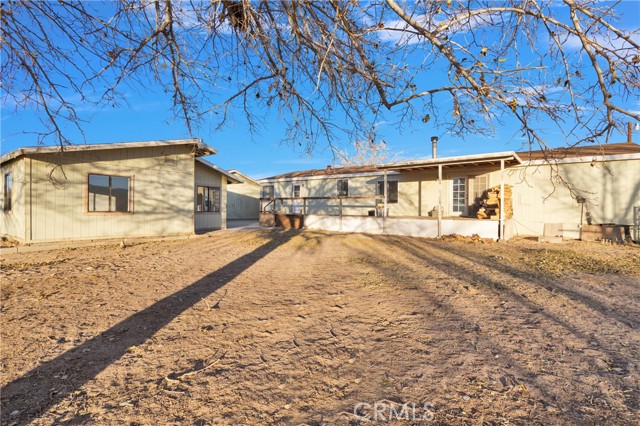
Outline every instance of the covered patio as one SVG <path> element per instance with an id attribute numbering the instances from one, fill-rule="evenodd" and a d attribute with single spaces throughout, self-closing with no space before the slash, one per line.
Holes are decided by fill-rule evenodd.
<path id="1" fill-rule="evenodd" d="M 425 160 L 390 163 L 377 166 L 379 177 L 367 180 L 369 195 L 341 196 L 316 196 L 312 192 L 303 196 L 261 198 L 261 225 L 266 226 L 302 227 L 321 230 L 428 237 L 437 237 L 453 234 L 505 240 L 509 238 L 511 225 L 503 207 L 505 203 L 505 168 L 522 163 L 515 152 L 498 153 L 429 159 Z M 499 182 L 500 194 L 499 206 L 494 211 L 498 214 L 482 219 L 477 219 L 469 190 L 469 181 L 479 174 L 488 185 L 489 175 L 495 184 Z M 462 195 L 456 194 L 461 205 L 459 209 L 452 208 L 452 202 L 444 203 L 448 188 L 449 199 L 459 189 Z M 463 176 L 460 188 L 447 186 L 452 180 L 451 176 Z M 321 202 L 323 209 L 313 208 Z"/>

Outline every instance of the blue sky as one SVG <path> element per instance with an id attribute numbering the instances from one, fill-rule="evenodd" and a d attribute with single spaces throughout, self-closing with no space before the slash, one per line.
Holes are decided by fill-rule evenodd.
<path id="1" fill-rule="evenodd" d="M 237 169 L 255 178 L 260 178 L 289 171 L 324 167 L 334 161 L 331 151 L 325 146 L 318 146 L 310 156 L 297 144 L 283 142 L 285 130 L 280 120 L 273 114 L 268 116 L 259 133 L 250 134 L 242 117 L 234 116 L 224 128 L 217 130 L 214 123 L 203 123 L 194 131 L 192 136 L 202 138 L 204 142 L 216 148 L 219 154 L 208 159 L 226 169 Z M 127 103 L 115 106 L 81 107 L 79 111 L 82 119 L 86 121 L 82 126 L 88 143 L 99 143 L 187 138 L 191 137 L 185 125 L 178 119 L 172 117 L 169 98 L 149 90 L 141 91 L 132 90 L 126 95 Z M 439 136 L 439 156 L 447 156 L 522 149 L 516 125 L 506 118 L 503 125 L 496 125 L 496 133 L 490 136 L 468 136 L 463 139 L 451 135 L 429 123 L 414 122 L 411 127 L 405 126 L 401 133 L 391 120 L 379 123 L 380 138 L 385 140 L 394 160 L 429 157 L 431 150 L 430 138 L 434 135 Z M 1 125 L 1 153 L 4 154 L 22 146 L 32 146 L 37 144 L 38 138 L 32 131 L 42 129 L 39 112 L 31 108 L 14 110 L 13 106 L 5 103 L 6 98 L 2 96 Z M 622 2 L 618 7 L 624 19 L 617 24 L 623 29 L 637 29 L 640 25 L 640 0 Z M 547 136 L 552 146 L 560 146 L 565 142 L 560 135 L 550 132 Z M 640 110 L 638 99 L 630 101 L 633 109 Z M 626 135 L 618 134 L 613 140 L 624 142 Z M 640 141 L 640 132 L 636 132 L 634 136 L 636 142 Z"/>

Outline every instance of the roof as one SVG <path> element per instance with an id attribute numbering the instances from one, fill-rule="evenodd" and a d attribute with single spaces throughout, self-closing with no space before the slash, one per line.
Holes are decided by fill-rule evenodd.
<path id="1" fill-rule="evenodd" d="M 419 160 L 389 163 L 378 166 L 380 170 L 399 171 L 410 171 L 425 170 L 440 167 L 449 167 L 489 165 L 499 165 L 503 160 L 506 165 L 520 164 L 522 162 L 518 155 L 512 151 L 503 152 L 449 157 L 434 158 Z"/>
<path id="2" fill-rule="evenodd" d="M 258 182 L 245 174 L 235 169 L 231 169 L 227 171 L 235 176 L 236 174 L 241 176 L 244 183 L 252 183 L 256 185 L 260 185 Z"/>
<path id="3" fill-rule="evenodd" d="M 123 149 L 140 148 L 164 146 L 179 145 L 193 145 L 194 152 L 197 157 L 207 155 L 216 154 L 217 152 L 214 148 L 203 143 L 201 139 L 193 138 L 189 139 L 167 140 L 160 140 L 136 142 L 122 142 L 114 143 L 92 144 L 70 145 L 62 147 L 60 146 L 47 146 L 25 147 L 17 149 L 0 157 L 0 165 L 11 160 L 25 155 L 34 154 L 53 153 L 100 150 Z"/>
<path id="4" fill-rule="evenodd" d="M 232 174 L 228 171 L 219 167 L 212 163 L 204 159 L 200 158 L 196 158 L 196 161 L 211 169 L 220 173 L 227 177 L 230 181 L 229 183 L 244 183 L 244 181 L 243 180 L 238 178 Z"/>
<path id="5" fill-rule="evenodd" d="M 373 172 L 379 172 L 378 166 L 372 165 L 367 165 L 363 166 L 358 166 L 336 167 L 327 166 L 325 169 L 316 169 L 292 172 L 260 179 L 260 181 L 273 180 L 300 178 L 314 177 L 329 176 L 349 174 Z"/>
<path id="6" fill-rule="evenodd" d="M 342 175 L 365 174 L 373 175 L 377 174 L 381 174 L 387 171 L 416 170 L 421 170 L 438 167 L 439 164 L 445 167 L 469 165 L 489 164 L 499 164 L 500 160 L 504 160 L 508 164 L 520 164 L 521 160 L 514 151 L 486 154 L 451 157 L 433 158 L 419 160 L 396 162 L 377 165 L 338 167 L 334 168 L 329 166 L 325 169 L 317 169 L 292 172 L 266 178 L 260 180 L 260 182 L 265 182 L 279 180 L 318 177 L 339 177 Z"/>
<path id="7" fill-rule="evenodd" d="M 441 166 L 445 168 L 450 167 L 461 167 L 471 165 L 499 164 L 501 160 L 505 160 L 505 166 L 510 166 L 520 164 L 524 162 L 550 159 L 559 160 L 570 158 L 623 155 L 628 154 L 640 154 L 640 145 L 635 143 L 618 143 L 612 144 L 554 148 L 554 149 L 517 152 L 512 151 L 451 157 L 432 158 L 375 165 L 340 167 L 333 168 L 329 166 L 325 169 L 317 169 L 297 171 L 260 179 L 262 183 L 278 180 L 331 177 L 337 177 L 341 175 L 362 174 L 380 174 L 386 171 L 426 170 Z"/>
<path id="8" fill-rule="evenodd" d="M 614 144 L 609 144 L 554 148 L 546 150 L 540 150 L 521 152 L 517 154 L 525 161 L 530 161 L 552 159 L 556 160 L 568 158 L 583 157 L 589 157 L 607 155 L 612 155 L 633 154 L 640 153 L 640 145 L 633 143 L 618 143 Z"/>

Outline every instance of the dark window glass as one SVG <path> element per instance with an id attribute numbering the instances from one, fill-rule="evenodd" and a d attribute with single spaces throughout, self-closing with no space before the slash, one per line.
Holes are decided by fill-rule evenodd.
<path id="1" fill-rule="evenodd" d="M 349 195 L 348 190 L 348 180 L 346 179 L 342 179 L 337 181 L 337 188 L 338 196 L 347 196 Z"/>
<path id="2" fill-rule="evenodd" d="M 130 177 L 113 176 L 94 174 L 90 174 L 88 180 L 88 211 L 93 212 L 130 212 L 129 196 L 130 188 Z"/>
<path id="3" fill-rule="evenodd" d="M 387 181 L 387 203 L 391 204 L 398 203 L 398 181 Z M 378 181 L 378 195 L 384 196 L 384 181 Z"/>
<path id="4" fill-rule="evenodd" d="M 111 204 L 112 211 L 121 212 L 129 212 L 129 178 L 123 177 L 115 177 L 111 177 Z"/>
<path id="5" fill-rule="evenodd" d="M 274 190 L 274 185 L 267 185 L 262 187 L 262 198 L 273 198 L 275 193 Z"/>
<path id="6" fill-rule="evenodd" d="M 204 194 L 205 188 L 203 187 L 197 187 L 196 208 L 196 212 L 200 212 L 204 211 Z"/>
<path id="7" fill-rule="evenodd" d="M 221 193 L 220 188 L 216 187 L 211 187 L 197 186 L 196 205 L 196 212 L 220 212 L 221 204 Z"/>
<path id="8" fill-rule="evenodd" d="M 210 188 L 210 197 L 211 211 L 214 212 L 220 212 L 221 210 L 221 195 L 220 188 L 214 187 L 215 188 Z"/>
<path id="9" fill-rule="evenodd" d="M 12 207 L 12 173 L 7 173 L 4 177 L 4 194 L 3 207 L 5 211 L 11 211 Z"/>

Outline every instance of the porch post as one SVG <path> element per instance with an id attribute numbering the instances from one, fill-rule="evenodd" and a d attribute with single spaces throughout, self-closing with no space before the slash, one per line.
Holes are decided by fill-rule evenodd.
<path id="1" fill-rule="evenodd" d="M 385 169 L 384 174 L 384 181 L 383 185 L 384 193 L 383 214 L 383 233 L 386 233 L 386 223 L 387 212 L 387 208 L 388 188 L 387 190 L 388 183 L 388 179 L 387 172 Z"/>
<path id="2" fill-rule="evenodd" d="M 440 237 L 442 236 L 442 166 L 440 163 L 438 166 L 438 232 L 437 236 Z"/>
<path id="3" fill-rule="evenodd" d="M 501 159 L 500 163 L 501 171 L 500 195 L 499 216 L 499 239 L 504 241 L 505 237 L 504 232 L 505 228 L 504 219 L 504 209 L 505 211 L 504 204 L 504 159 Z"/>

